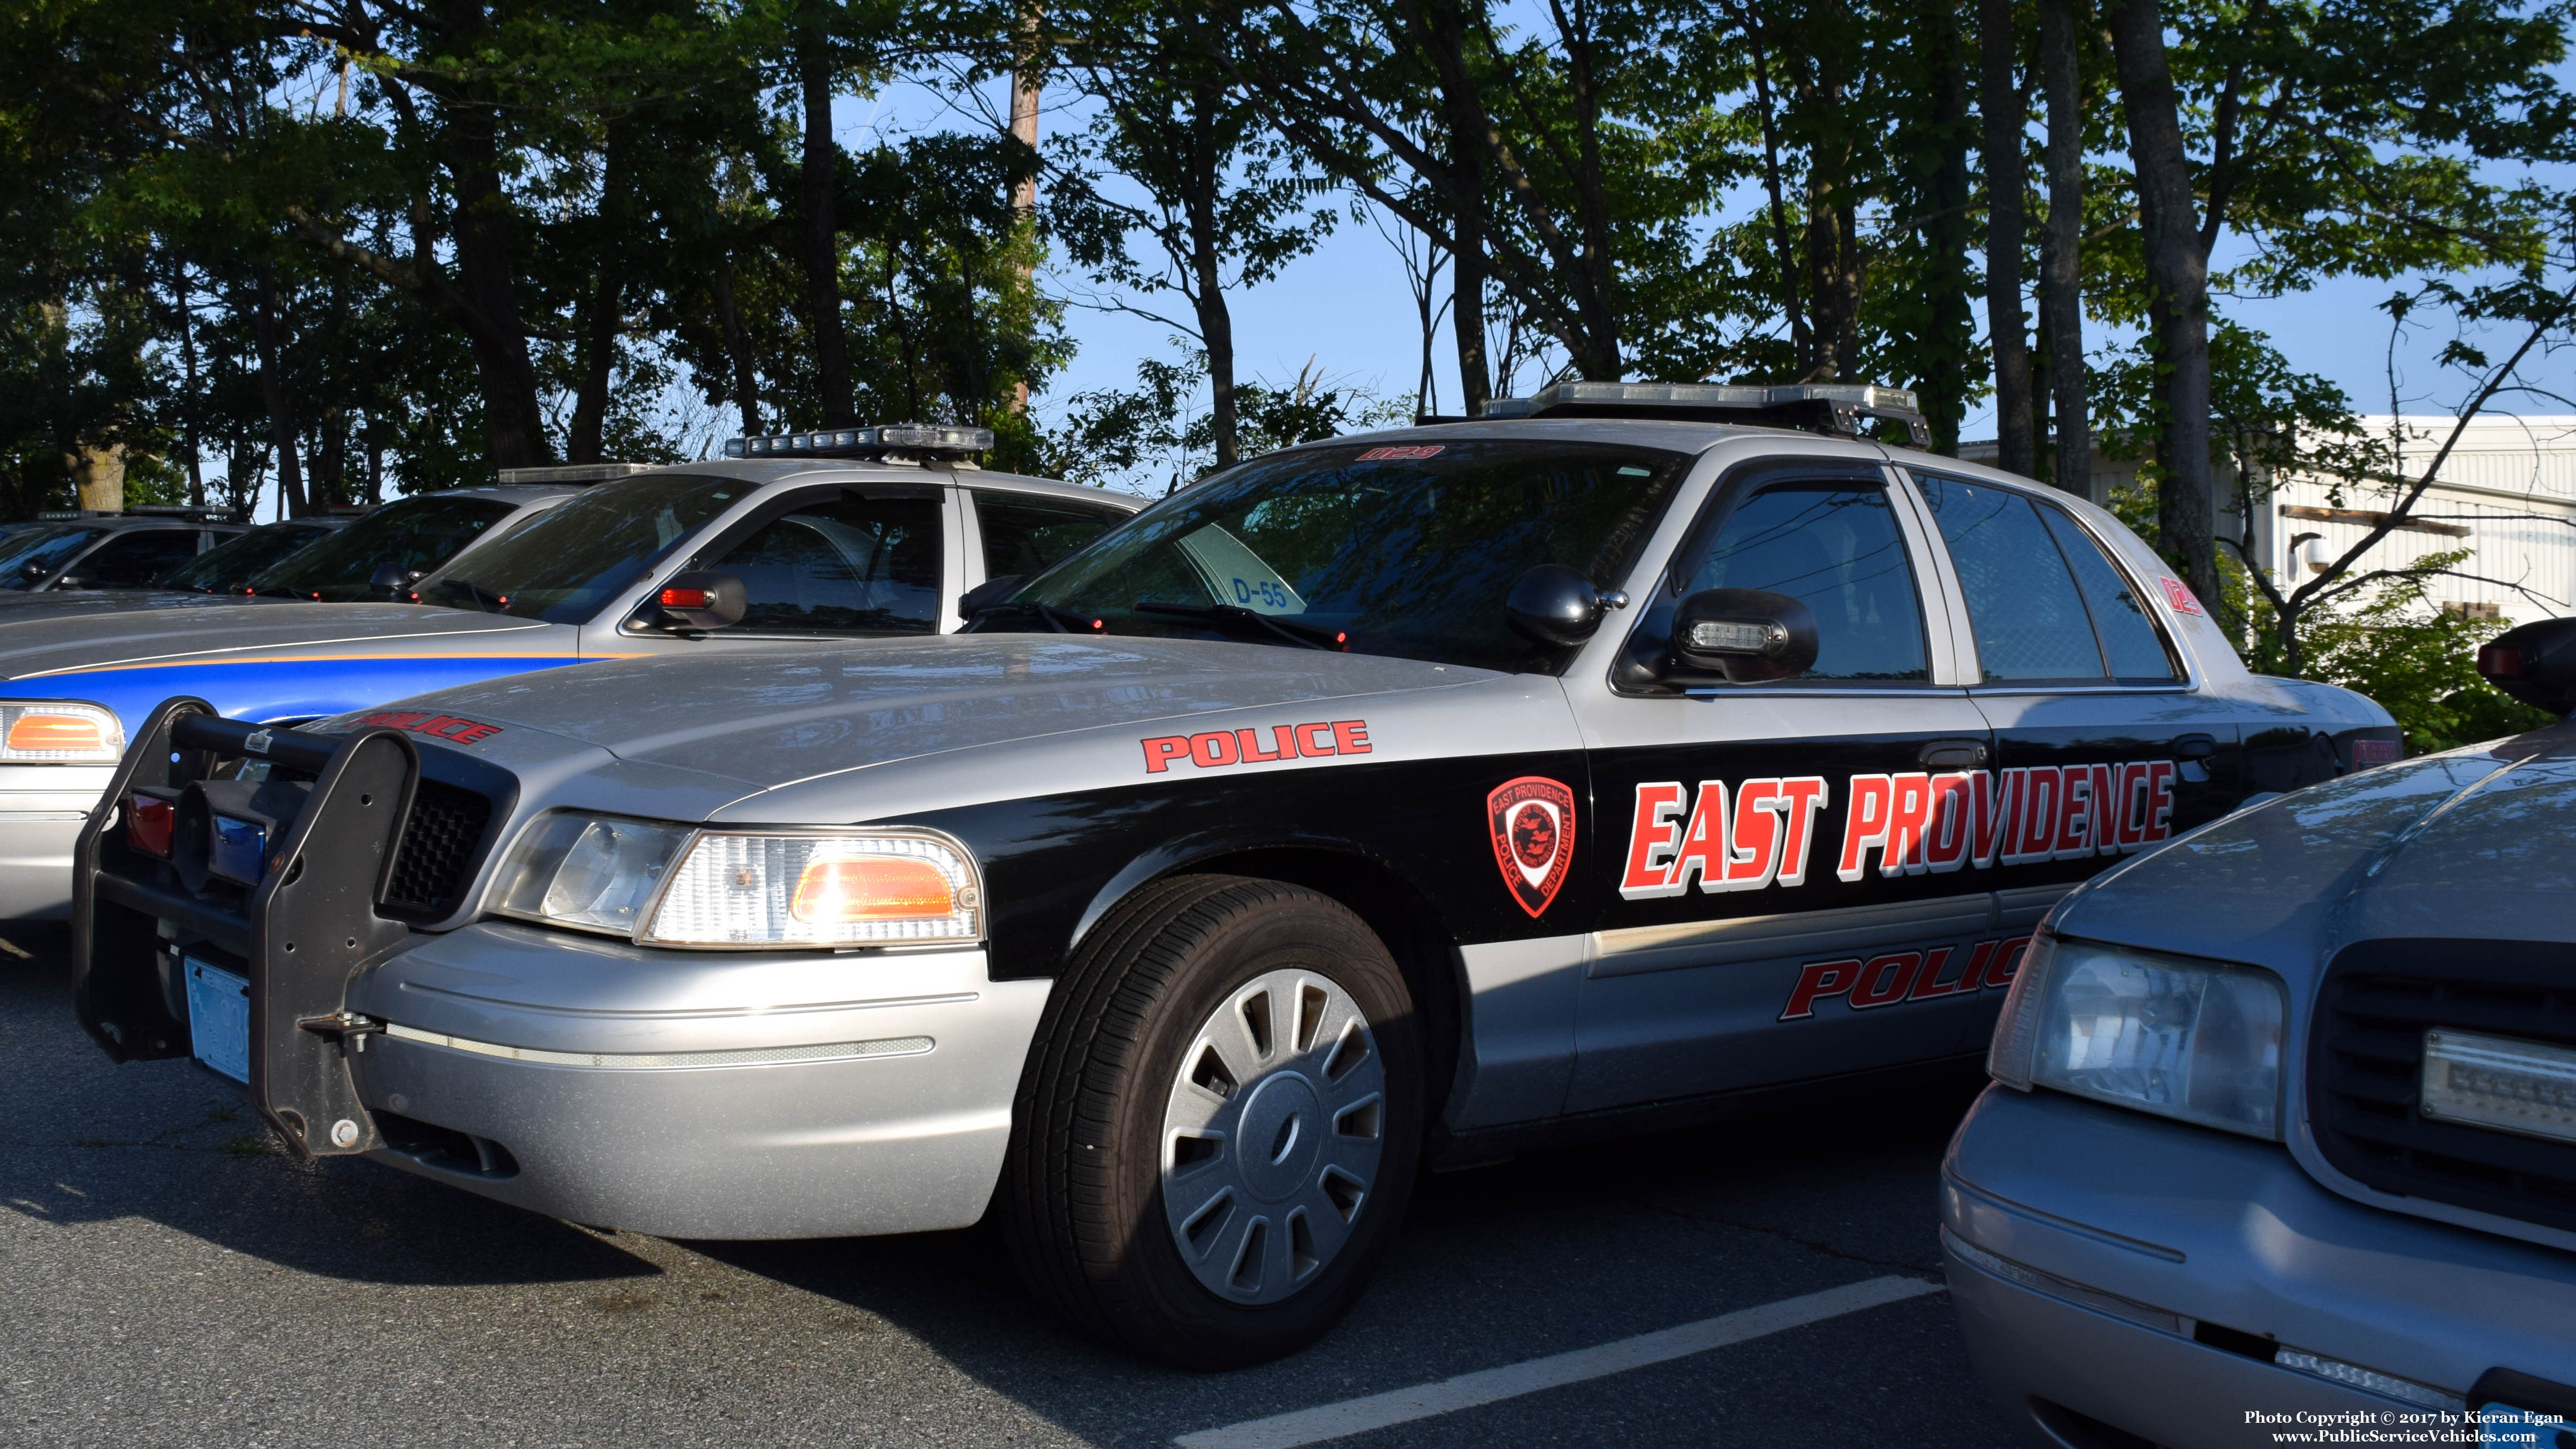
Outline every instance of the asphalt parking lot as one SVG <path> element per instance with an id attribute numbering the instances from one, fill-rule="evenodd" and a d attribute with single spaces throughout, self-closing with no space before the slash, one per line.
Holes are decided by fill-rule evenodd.
<path id="1" fill-rule="evenodd" d="M 33 1445 L 341 1445 L 361 1441 L 494 1446 L 803 1445 L 1166 1445 L 1219 1449 L 1319 1441 L 1351 1446 L 1895 1444 L 1995 1449 L 2009 1433 L 1974 1382 L 1939 1276 L 1933 1192 L 1940 1152 L 1971 1087 L 1543 1155 L 1427 1180 L 1388 1267 L 1351 1319 L 1311 1352 L 1233 1375 L 1187 1375 L 1114 1355 L 1061 1330 L 1034 1308 L 983 1231 L 805 1243 L 687 1243 L 587 1231 L 359 1161 L 300 1166 L 274 1151 L 236 1087 L 189 1062 L 112 1066 L 73 1024 L 60 942 L 22 934 L 0 970 L 0 1443 Z M 1745 1311 L 1782 1303 L 1824 1304 L 1803 1327 Z"/>

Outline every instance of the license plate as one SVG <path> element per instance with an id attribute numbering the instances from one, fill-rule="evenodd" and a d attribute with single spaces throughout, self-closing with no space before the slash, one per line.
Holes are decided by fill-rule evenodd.
<path id="1" fill-rule="evenodd" d="M 249 1068 L 248 1051 L 249 1004 L 247 978 L 194 958 L 183 958 L 192 1044 L 195 1057 L 214 1070 L 247 1085 Z"/>

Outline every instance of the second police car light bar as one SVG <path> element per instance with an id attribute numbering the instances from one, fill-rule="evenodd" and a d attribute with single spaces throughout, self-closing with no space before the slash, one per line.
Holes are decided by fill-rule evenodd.
<path id="1" fill-rule="evenodd" d="M 1904 424 L 1915 447 L 1929 447 L 1929 431 L 1913 391 L 1872 384 L 1725 385 L 1573 381 L 1554 384 L 1527 398 L 1493 399 L 1480 414 L 1485 419 L 1601 416 L 1658 417 L 1706 421 L 1735 421 L 1857 436 L 1863 418 L 1886 419 Z"/>
<path id="2" fill-rule="evenodd" d="M 892 454 L 921 454 L 960 457 L 989 450 L 994 446 L 994 433 L 988 428 L 944 425 L 903 424 L 741 437 L 727 441 L 724 452 L 729 458 L 880 457 Z"/>

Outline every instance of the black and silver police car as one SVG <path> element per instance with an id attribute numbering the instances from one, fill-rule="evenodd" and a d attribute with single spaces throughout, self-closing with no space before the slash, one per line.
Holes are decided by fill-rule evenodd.
<path id="1" fill-rule="evenodd" d="M 489 681 L 288 731 L 225 721 L 173 700 L 148 723 L 84 839 L 76 921 L 82 1019 L 119 1058 L 194 1055 L 235 1072 L 297 1152 L 361 1155 L 562 1218 L 681 1237 L 803 1237 L 956 1227 L 995 1211 L 1039 1296 L 1139 1352 L 1197 1367 L 1250 1363 L 1309 1343 L 1350 1305 L 1397 1226 L 1419 1166 L 1489 1160 L 1548 1140 L 1685 1122 L 1784 1094 L 1859 1090 L 1980 1053 L 2032 928 L 2055 898 L 2106 865 L 2275 792 L 2395 757 L 2390 716 L 2347 691 L 2248 674 L 2192 593 L 2109 515 L 2020 479 L 1850 434 L 1912 398 L 1875 387 L 1719 388 L 1580 383 L 1500 406 L 1485 419 L 1309 444 L 1261 457 L 1181 491 L 1019 585 L 982 590 L 968 632 L 723 656 L 638 658 Z M 699 607 L 720 618 L 729 588 L 701 576 Z"/>

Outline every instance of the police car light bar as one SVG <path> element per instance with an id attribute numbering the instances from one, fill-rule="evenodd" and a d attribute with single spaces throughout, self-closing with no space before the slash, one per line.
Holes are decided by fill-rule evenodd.
<path id="1" fill-rule="evenodd" d="M 727 458 L 765 459 L 780 458 L 871 458 L 910 453 L 960 457 L 989 450 L 994 446 L 994 434 L 989 428 L 942 425 L 901 424 L 733 438 L 725 444 Z"/>
<path id="2" fill-rule="evenodd" d="M 1491 399 L 1480 416 L 1487 419 L 1601 416 L 1656 417 L 1794 427 L 1857 436 L 1862 418 L 1877 418 L 1905 423 L 1914 446 L 1929 446 L 1930 436 L 1914 391 L 1872 384 L 1721 385 L 1573 381 L 1554 384 L 1527 398 Z"/>
<path id="3" fill-rule="evenodd" d="M 648 470 L 657 465 L 635 462 L 602 462 L 499 469 L 497 481 L 502 484 L 585 484 L 612 480 Z"/>

